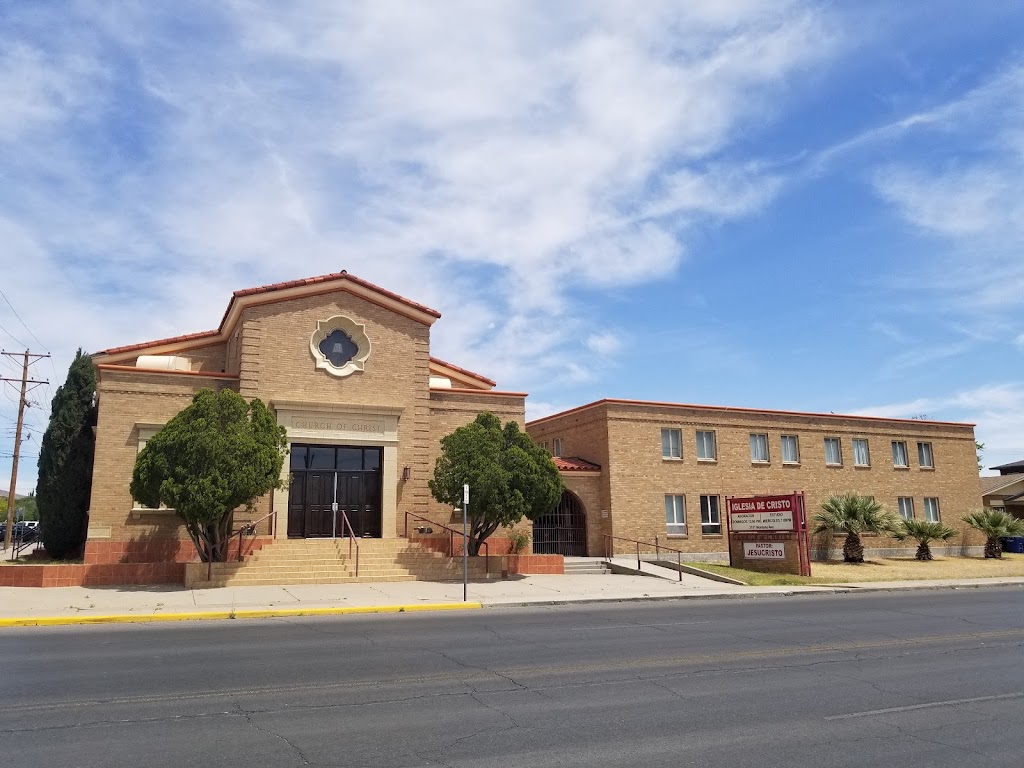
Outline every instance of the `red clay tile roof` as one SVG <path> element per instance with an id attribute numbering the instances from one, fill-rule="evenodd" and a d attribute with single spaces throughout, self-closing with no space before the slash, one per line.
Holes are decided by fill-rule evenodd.
<path id="1" fill-rule="evenodd" d="M 470 377 L 478 380 L 492 386 L 496 386 L 496 382 L 482 375 L 450 363 L 435 357 L 430 356 L 430 362 L 449 368 Z"/>
<path id="2" fill-rule="evenodd" d="M 600 471 L 601 466 L 576 457 L 553 457 L 554 462 L 559 471 L 571 472 L 584 471 Z"/>
<path id="3" fill-rule="evenodd" d="M 104 350 L 94 353 L 94 355 L 106 355 L 138 350 L 176 343 L 215 337 L 219 334 L 219 330 L 211 330 L 161 339 L 140 343 L 112 348 Z"/>
<path id="4" fill-rule="evenodd" d="M 354 276 L 343 270 L 341 272 L 278 283 L 234 291 L 230 302 L 222 320 L 222 324 L 229 314 L 235 299 L 247 296 L 336 281 L 348 281 L 383 295 L 436 318 L 441 318 L 440 312 Z"/>
<path id="5" fill-rule="evenodd" d="M 236 299 L 243 297 L 335 281 L 347 281 L 366 288 L 435 318 L 440 318 L 441 314 L 437 311 L 363 280 L 342 270 L 341 272 L 234 291 L 217 330 L 206 331 L 111 348 L 94 353 L 94 356 L 117 354 L 177 343 L 218 337 L 224 330 L 224 326 Z M 484 381 L 489 380 L 466 371 L 466 373 Z"/>

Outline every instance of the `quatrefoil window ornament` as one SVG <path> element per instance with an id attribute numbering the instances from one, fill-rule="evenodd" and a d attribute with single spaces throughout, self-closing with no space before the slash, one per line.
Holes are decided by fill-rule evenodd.
<path id="1" fill-rule="evenodd" d="M 310 351 L 316 363 L 316 368 L 324 370 L 331 375 L 338 377 L 344 377 L 363 370 L 371 349 L 370 342 L 365 333 L 364 326 L 359 324 L 344 316 L 336 316 L 317 323 L 317 327 L 310 339 Z"/>
<path id="2" fill-rule="evenodd" d="M 335 329 L 328 334 L 318 346 L 321 353 L 334 367 L 341 368 L 357 355 L 358 349 L 349 336 L 339 329 Z"/>

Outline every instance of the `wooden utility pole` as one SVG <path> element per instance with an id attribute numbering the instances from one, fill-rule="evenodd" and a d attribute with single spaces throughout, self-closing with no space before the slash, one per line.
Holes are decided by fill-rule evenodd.
<path id="1" fill-rule="evenodd" d="M 24 411 L 28 404 L 26 398 L 29 383 L 35 386 L 49 383 L 45 381 L 36 381 L 28 379 L 28 371 L 31 357 L 33 363 L 41 359 L 48 358 L 49 354 L 33 354 L 26 350 L 23 356 L 23 367 L 15 440 L 12 463 L 10 490 L 8 496 L 7 518 L 4 539 L 4 550 L 8 549 L 11 545 L 15 512 L 16 490 L 17 477 L 20 454 L 21 436 L 23 427 Z M 15 382 L 18 380 L 0 377 L 0 382 Z M 0 353 L 9 357 L 15 357 L 15 353 L 1 352 Z"/>

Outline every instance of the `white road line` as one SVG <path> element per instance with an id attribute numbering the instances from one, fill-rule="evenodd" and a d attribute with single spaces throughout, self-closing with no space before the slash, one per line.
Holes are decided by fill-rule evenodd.
<path id="1" fill-rule="evenodd" d="M 583 631 L 604 630 L 626 628 L 661 627 L 674 626 L 697 625 L 712 623 L 709 621 L 691 621 L 689 622 L 661 623 L 653 624 L 636 624 L 586 627 L 577 627 L 571 628 L 575 631 Z"/>
<path id="2" fill-rule="evenodd" d="M 829 721 L 871 716 L 946 706 L 953 706 L 980 702 L 1024 698 L 1024 692 L 942 701 L 868 711 L 825 717 L 824 720 Z"/>

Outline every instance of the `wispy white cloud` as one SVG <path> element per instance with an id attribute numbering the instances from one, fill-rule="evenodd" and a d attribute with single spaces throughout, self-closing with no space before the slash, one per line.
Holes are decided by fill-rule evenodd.
<path id="1" fill-rule="evenodd" d="M 770 202 L 779 182 L 754 159 L 726 152 L 748 127 L 774 118 L 793 79 L 832 57 L 842 42 L 827 13 L 802 1 L 650 2 L 637 14 L 635 4 L 617 0 L 559 5 L 543 2 L 305 2 L 153 3 L 80 1 L 73 4 L 14 4 L 0 11 L 0 239 L 0 274 L 16 291 L 23 316 L 54 353 L 61 372 L 78 345 L 89 350 L 216 326 L 232 289 L 344 269 L 443 310 L 433 341 L 436 354 L 496 377 L 500 385 L 527 389 L 592 380 L 599 359 L 619 352 L 610 336 L 589 334 L 596 319 L 575 296 L 662 279 L 679 268 L 695 228 L 747 215 Z"/>
<path id="2" fill-rule="evenodd" d="M 444 310 L 437 338 L 445 353 L 515 363 L 506 373 L 543 376 L 535 345 L 519 345 L 519 319 L 572 316 L 567 289 L 641 283 L 671 273 L 685 253 L 685 228 L 693 223 L 745 215 L 770 200 L 775 186 L 756 166 L 706 162 L 729 143 L 747 119 L 761 117 L 787 76 L 829 55 L 836 41 L 824 17 L 799 3 L 653 3 L 640 15 L 628 3 L 610 2 L 554 9 L 547 3 L 442 4 L 301 2 L 286 7 L 240 0 L 218 10 L 192 3 L 173 11 L 135 2 L 114 13 L 102 4 L 82 2 L 76 15 L 26 18 L 9 50 L 6 83 L 37 84 L 14 93 L 10 137 L 31 126 L 40 131 L 4 157 L 4 166 L 46 148 L 60 161 L 46 185 L 36 165 L 21 168 L 30 198 L 18 205 L 0 201 L 44 253 L 54 272 L 86 273 L 62 299 L 82 312 L 109 291 L 127 295 L 144 281 L 146 298 L 168 308 L 158 319 L 142 315 L 131 328 L 105 327 L 84 343 L 101 346 L 213 323 L 231 288 L 344 267 Z M 83 29 L 61 58 L 45 52 L 44 28 L 57 23 Z M 468 309 L 451 288 L 466 272 L 481 299 Z M 576 332 L 567 321 L 553 345 L 570 345 Z M 84 99 L 89 99 L 88 120 L 68 130 Z M 483 303 L 492 306 L 493 327 L 477 325 Z M 72 199 L 53 199 L 53 184 L 71 193 Z M 114 58 L 123 64 L 114 74 L 105 64 Z M 129 316 L 144 302 L 127 302 Z"/>
<path id="3" fill-rule="evenodd" d="M 930 112 L 901 121 L 893 130 L 925 143 L 940 135 L 948 146 L 942 154 L 907 152 L 907 159 L 882 165 L 874 174 L 873 185 L 879 196 L 912 227 L 940 244 L 931 265 L 923 265 L 922 278 L 945 297 L 953 310 L 972 313 L 996 313 L 1019 308 L 1024 302 L 1024 261 L 1019 257 L 1024 241 L 1024 115 L 1018 107 L 1024 98 L 1024 64 L 1013 64 L 961 97 Z"/>

